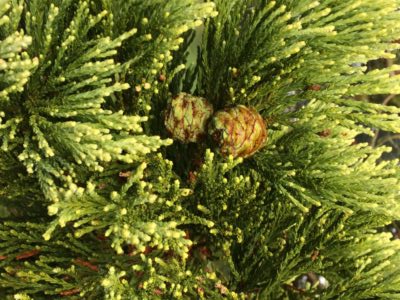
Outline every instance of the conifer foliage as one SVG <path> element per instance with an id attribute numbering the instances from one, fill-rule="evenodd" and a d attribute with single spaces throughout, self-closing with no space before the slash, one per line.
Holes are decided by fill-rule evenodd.
<path id="1" fill-rule="evenodd" d="M 366 62 L 381 58 L 393 58 L 400 47 L 400 0 L 214 0 L 0 0 L 0 297 L 4 299 L 310 299 L 400 299 L 400 241 L 377 229 L 400 217 L 398 160 L 383 161 L 382 154 L 391 150 L 387 147 L 374 148 L 355 139 L 360 134 L 371 134 L 377 129 L 400 133 L 399 108 L 354 100 L 355 96 L 400 93 L 400 65 L 369 71 Z M 233 117 L 224 123 L 228 135 L 246 155 L 237 155 L 224 151 L 212 135 L 214 123 L 201 119 L 202 138 L 183 141 L 170 136 L 174 122 L 167 129 L 164 122 L 169 103 L 180 93 L 207 101 L 217 117 L 229 110 Z M 245 111 L 257 120 L 257 132 L 251 131 L 237 111 Z M 182 124 L 195 124 L 188 117 L 193 106 L 183 108 Z M 256 135 L 256 145 L 245 138 Z M 191 47 L 195 38 L 199 48 Z"/>

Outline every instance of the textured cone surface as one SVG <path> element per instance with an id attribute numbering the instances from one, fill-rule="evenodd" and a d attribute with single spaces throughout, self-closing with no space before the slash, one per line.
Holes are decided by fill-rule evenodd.
<path id="1" fill-rule="evenodd" d="M 169 103 L 165 116 L 165 125 L 167 129 L 171 134 L 173 139 L 178 140 L 185 143 L 190 142 L 197 142 L 201 136 L 205 135 L 207 123 L 213 113 L 213 107 L 206 99 L 199 97 L 195 97 L 185 93 L 181 93 Z"/>
<path id="2" fill-rule="evenodd" d="M 265 144 L 267 137 L 267 130 L 266 125 L 260 114 L 254 109 L 240 105 L 235 107 L 220 111 L 215 114 L 210 124 L 209 133 L 218 144 L 222 155 L 232 155 L 235 157 L 242 157 L 244 158 L 250 156 L 260 149 Z"/>

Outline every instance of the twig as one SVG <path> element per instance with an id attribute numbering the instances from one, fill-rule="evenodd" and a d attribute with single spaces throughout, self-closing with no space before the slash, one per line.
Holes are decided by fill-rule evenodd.
<path id="1" fill-rule="evenodd" d="M 391 135 L 381 139 L 379 143 L 379 145 L 382 145 L 386 143 L 387 142 L 392 142 L 393 145 L 393 140 L 400 140 L 400 134 L 394 134 L 396 135 Z"/>
<path id="2" fill-rule="evenodd" d="M 386 105 L 393 99 L 397 96 L 396 94 L 392 94 L 388 96 L 387 96 L 382 103 L 382 105 Z"/>
<path id="3" fill-rule="evenodd" d="M 371 141 L 371 147 L 374 147 L 372 148 L 376 147 L 377 140 L 380 133 L 380 131 L 378 128 L 377 130 Z"/>
<path id="4" fill-rule="evenodd" d="M 390 101 L 394 99 L 397 95 L 398 94 L 391 94 L 385 98 L 382 103 L 382 105 L 388 105 Z M 380 130 L 378 129 L 375 134 L 371 141 L 371 146 L 374 147 L 375 147 L 378 139 L 379 133 L 380 135 Z"/>

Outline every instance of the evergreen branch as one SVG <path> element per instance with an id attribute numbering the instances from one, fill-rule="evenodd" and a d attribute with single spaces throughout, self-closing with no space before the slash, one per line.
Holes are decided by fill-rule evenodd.
<path id="1" fill-rule="evenodd" d="M 4 38 L 0 40 L 0 102 L 10 101 L 10 95 L 18 92 L 22 92 L 31 75 L 32 72 L 38 64 L 37 58 L 31 59 L 27 53 L 26 50 L 32 42 L 32 38 L 28 36 L 25 36 L 23 32 L 4 30 L 7 25 L 11 28 L 15 27 L 13 23 L 19 19 L 12 15 L 17 14 L 22 8 L 22 6 L 12 8 L 8 1 L 3 0 L 0 4 L 2 8 L 0 12 L 0 38 Z M 13 18 L 8 17 L 9 13 Z M 5 36 L 2 35 L 4 31 Z"/>
<path id="2" fill-rule="evenodd" d="M 153 106 L 152 96 L 160 94 L 163 89 L 168 89 L 168 85 L 173 79 L 175 75 L 174 69 L 176 65 L 171 67 L 173 55 L 185 41 L 181 36 L 190 30 L 200 26 L 205 18 L 216 15 L 214 3 L 191 0 L 152 1 L 146 2 L 134 0 L 124 1 L 117 1 L 103 0 L 99 6 L 98 10 L 105 9 L 111 13 L 104 26 L 111 36 L 117 36 L 132 27 L 139 28 L 136 37 L 123 45 L 118 58 L 122 61 L 128 61 L 128 67 L 122 75 L 126 82 L 132 83 L 135 89 L 124 105 L 130 111 L 139 111 L 149 115 L 149 107 Z M 160 85 L 159 77 L 168 73 L 164 86 Z M 135 15 L 132 17 L 131 11 L 135 11 Z M 181 70 L 183 64 L 179 63 Z"/>
<path id="3" fill-rule="evenodd" d="M 272 176 L 269 180 L 278 194 L 283 195 L 306 213 L 311 206 L 332 206 L 350 213 L 360 210 L 367 210 L 378 215 L 385 215 L 398 218 L 393 209 L 397 192 L 397 179 L 393 178 L 396 161 L 376 163 L 382 154 L 390 149 L 383 147 L 374 150 L 365 144 L 353 144 L 358 131 L 351 131 L 337 125 L 334 117 L 331 124 L 329 120 L 332 110 L 319 119 L 314 115 L 319 109 L 313 110 L 313 126 L 306 117 L 307 109 L 302 110 L 303 116 L 289 127 L 282 128 L 277 131 L 271 131 L 270 138 L 271 143 L 274 147 L 255 157 L 259 168 Z M 313 132 L 306 136 L 310 143 L 306 145 L 302 142 L 305 137 L 304 132 Z M 302 179 L 297 182 L 296 178 Z"/>
<path id="4" fill-rule="evenodd" d="M 187 195 L 188 189 L 179 189 L 179 182 L 169 183 L 170 188 L 159 195 L 153 191 L 153 185 L 143 180 L 146 164 L 142 163 L 136 170 L 130 173 L 127 183 L 121 187 L 120 192 L 114 191 L 110 195 L 104 196 L 97 193 L 93 183 L 88 182 L 86 190 L 71 183 L 68 189 L 61 189 L 57 196 L 58 201 L 49 206 L 49 214 L 58 216 L 44 235 L 46 240 L 50 239 L 51 234 L 58 225 L 65 227 L 67 223 L 71 223 L 76 228 L 75 235 L 79 237 L 95 230 L 103 229 L 106 236 L 112 236 L 112 246 L 119 254 L 123 253 L 123 245 L 129 244 L 134 245 L 136 249 L 133 254 L 142 252 L 148 246 L 167 251 L 172 250 L 181 257 L 186 258 L 191 241 L 184 239 L 185 233 L 176 227 L 191 222 L 190 215 L 182 210 L 179 198 L 183 195 Z M 182 218 L 174 217 L 177 211 L 181 212 Z M 162 197 L 168 195 L 167 199 Z"/>
<path id="5" fill-rule="evenodd" d="M 358 299 L 369 299 L 373 297 L 377 297 L 381 299 L 397 299 L 399 294 L 398 288 L 399 272 L 397 266 L 399 257 L 398 252 L 400 244 L 396 241 L 390 241 L 390 234 L 386 233 L 382 234 L 370 234 L 359 240 L 353 241 L 344 245 L 337 244 L 337 247 L 332 246 L 326 253 L 331 260 L 336 263 L 335 267 L 339 269 L 342 274 L 350 273 L 355 275 L 346 280 L 337 278 L 337 270 L 333 273 L 329 274 L 337 280 L 330 292 L 325 295 L 326 299 L 334 299 L 339 297 L 342 299 L 354 299 L 355 296 Z"/>
<path id="6" fill-rule="evenodd" d="M 104 11 L 92 18 L 87 2 L 81 0 L 79 8 L 65 28 L 65 34 L 59 45 L 57 55 L 46 55 L 42 52 L 34 53 L 41 58 L 37 73 L 28 85 L 27 89 L 37 91 L 27 98 L 23 98 L 22 107 L 28 110 L 28 117 L 13 113 L 7 117 L 3 133 L 3 148 L 6 149 L 15 135 L 19 135 L 24 131 L 23 150 L 18 157 L 26 165 L 29 174 L 41 169 L 41 183 L 54 182 L 50 178 L 54 172 L 44 173 L 50 163 L 55 168 L 67 169 L 72 174 L 76 166 L 83 163 L 91 169 L 99 171 L 103 169 L 100 163 L 112 160 L 119 160 L 132 162 L 141 156 L 171 142 L 167 140 L 162 142 L 158 137 L 133 136 L 132 132 L 143 131 L 137 123 L 147 119 L 133 116 L 122 116 L 122 112 L 114 113 L 101 107 L 106 102 L 105 98 L 130 87 L 127 83 L 113 82 L 113 76 L 122 70 L 110 57 L 117 53 L 116 48 L 121 46 L 122 42 L 131 37 L 137 30 L 133 29 L 124 33 L 112 40 L 108 37 L 100 38 L 86 45 L 86 37 L 91 29 L 105 16 Z M 65 15 L 58 16 L 59 9 L 53 4 L 47 6 L 49 15 L 46 20 L 41 20 L 44 26 L 53 26 L 54 21 L 60 27 Z M 53 36 L 57 33 L 49 31 L 44 39 L 35 39 L 37 48 L 42 50 L 55 45 L 59 41 Z M 18 36 L 14 36 L 11 50 L 18 52 L 32 40 L 27 38 L 19 43 Z M 29 7 L 34 11 L 43 6 L 34 0 Z M 38 79 L 50 76 L 47 86 L 42 86 Z M 7 50 L 12 37 L 1 42 Z M 14 76 L 19 84 L 24 85 L 27 81 Z M 88 27 L 78 25 L 89 18 Z M 26 64 L 31 67 L 36 64 L 27 59 Z M 31 21 L 30 31 L 34 31 L 36 25 Z M 8 88 L 2 91 L 4 95 L 8 95 Z M 20 90 L 15 86 L 11 85 L 9 89 Z M 25 76 L 29 76 L 30 72 L 24 71 Z M 7 109 L 12 111 L 12 103 Z M 52 198 L 52 192 L 49 192 L 48 197 Z M 76 56 L 75 60 L 68 59 Z M 101 143 L 100 149 L 97 143 Z"/>
<path id="7" fill-rule="evenodd" d="M 328 2 L 304 1 L 297 5 L 289 1 L 279 2 L 229 1 L 221 0 L 216 2 L 218 7 L 222 12 L 215 18 L 209 20 L 203 34 L 203 41 L 199 59 L 200 68 L 197 92 L 221 107 L 235 103 L 255 106 L 269 117 L 279 116 L 289 106 L 301 101 L 316 99 L 326 102 L 333 102 L 341 105 L 352 106 L 345 99 L 353 95 L 396 93 L 398 85 L 398 76 L 392 76 L 397 66 L 386 69 L 367 72 L 363 66 L 367 61 L 379 58 L 393 58 L 393 50 L 398 49 L 399 45 L 393 42 L 398 36 L 400 27 L 393 23 L 397 8 L 396 1 L 388 0 L 378 5 L 375 1 Z M 362 116 L 351 113 L 346 116 L 363 124 L 397 132 L 398 117 L 395 113 L 380 121 L 370 114 Z M 369 12 L 377 16 L 376 22 L 370 23 Z M 369 109 L 367 103 L 361 113 L 365 112 Z M 313 86 L 319 87 L 313 92 Z"/>

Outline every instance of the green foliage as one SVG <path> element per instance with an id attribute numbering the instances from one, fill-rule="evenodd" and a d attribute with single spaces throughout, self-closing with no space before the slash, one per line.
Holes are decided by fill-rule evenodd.
<path id="1" fill-rule="evenodd" d="M 369 94 L 397 93 L 399 78 L 390 75 L 400 67 L 397 65 L 365 74 L 366 68 L 365 63 L 376 58 L 393 58 L 394 54 L 387 50 L 396 50 L 400 45 L 392 42 L 398 37 L 399 25 L 395 22 L 397 1 L 326 1 L 322 3 L 315 1 L 222 1 L 216 1 L 220 13 L 218 17 L 209 20 L 203 36 L 202 50 L 199 57 L 201 69 L 197 87 L 198 91 L 222 106 L 235 103 L 248 104 L 255 106 L 267 116 L 273 115 L 277 118 L 290 105 L 306 99 L 314 99 L 350 106 L 348 117 L 359 122 L 391 130 L 398 131 L 398 123 L 393 115 L 374 117 L 374 113 L 398 114 L 398 110 L 392 107 L 376 106 L 372 104 L 349 101 L 349 96 Z M 369 22 L 372 14 L 377 17 L 373 22 Z M 319 91 L 314 91 L 310 86 L 318 86 Z M 359 112 L 368 113 L 368 117 L 362 116 Z"/>
<path id="2" fill-rule="evenodd" d="M 45 0 L 0 0 L 0 241 L 0 295 L 5 299 L 313 299 L 400 299 L 399 243 L 377 229 L 400 217 L 398 160 L 384 161 L 381 156 L 391 149 L 356 142 L 359 134 L 372 135 L 375 128 L 400 133 L 399 108 L 355 100 L 365 95 L 395 94 L 399 92 L 398 64 L 369 71 L 365 63 L 379 58 L 392 59 L 400 44 L 394 42 L 400 35 L 399 0 L 328 0 L 319 2 L 310 0 L 217 0 L 213 2 L 192 0 L 103 0 L 99 1 Z M 266 119 L 269 138 L 264 148 L 246 159 L 220 156 L 208 139 L 185 145 L 168 139 L 163 122 L 163 114 L 169 100 L 178 92 L 191 92 L 211 102 L 216 110 L 239 104 L 253 107 Z M 324 275 L 330 286 L 309 283 L 305 288 L 296 285 L 296 280 L 304 274 Z M 191 41 L 200 37 L 197 63 L 189 64 Z"/>
<path id="3" fill-rule="evenodd" d="M 74 236 L 79 237 L 94 230 L 105 229 L 105 237 L 111 236 L 111 246 L 120 254 L 124 253 L 122 247 L 123 243 L 135 245 L 138 250 L 133 253 L 139 253 L 145 250 L 146 245 L 163 249 L 167 251 L 171 250 L 183 257 L 187 256 L 188 248 L 191 244 L 190 240 L 184 240 L 185 232 L 176 229 L 177 226 L 190 221 L 179 203 L 181 196 L 188 192 L 184 189 L 179 189 L 179 180 L 172 183 L 168 181 L 168 172 L 163 172 L 158 177 L 158 182 L 147 182 L 143 179 L 146 168 L 146 163 L 142 163 L 130 174 L 127 182 L 121 186 L 120 191 L 112 191 L 110 195 L 102 195 L 100 191 L 96 191 L 96 185 L 89 181 L 86 188 L 78 187 L 73 183 L 66 189 L 60 189 L 58 197 L 59 201 L 49 206 L 49 215 L 58 215 L 52 226 L 44 235 L 46 240 L 50 239 L 50 234 L 58 223 L 61 227 L 65 227 L 67 223 L 72 222 L 73 227 L 77 229 Z M 180 222 L 176 222 L 174 216 L 178 211 L 182 216 Z M 157 163 L 163 164 L 161 155 Z M 154 174 L 148 175 L 154 177 Z"/>
<path id="4" fill-rule="evenodd" d="M 342 299 L 352 299 L 357 298 L 366 299 L 370 298 L 389 299 L 398 299 L 399 295 L 397 290 L 399 274 L 398 266 L 399 260 L 399 241 L 390 241 L 390 234 L 387 233 L 383 234 L 365 234 L 362 238 L 350 239 L 347 243 L 333 244 L 328 251 L 331 262 L 331 270 L 327 271 L 331 278 L 335 278 L 335 283 L 332 289 L 339 289 L 335 292 L 328 292 L 325 299 L 336 299 L 339 297 Z M 338 276 L 338 274 L 352 274 L 345 281 L 342 276 Z"/>
<path id="5" fill-rule="evenodd" d="M 255 158 L 256 162 L 260 169 L 267 171 L 279 167 L 279 171 L 273 172 L 269 180 L 279 194 L 290 200 L 304 212 L 308 212 L 311 206 L 334 207 L 344 212 L 352 214 L 356 211 L 373 211 L 378 215 L 386 216 L 386 222 L 399 217 L 396 211 L 397 203 L 397 190 L 386 187 L 397 187 L 398 179 L 393 176 L 396 172 L 397 160 L 376 163 L 383 153 L 389 149 L 385 147 L 374 149 L 363 143 L 355 144 L 355 138 L 359 131 L 350 123 L 345 127 L 337 124 L 338 115 L 345 114 L 346 107 L 342 108 L 334 105 L 313 101 L 294 116 L 298 119 L 290 126 L 284 126 L 271 130 L 270 139 L 272 147 L 267 147 L 264 153 Z M 304 144 L 304 138 L 308 139 L 308 143 Z"/>

